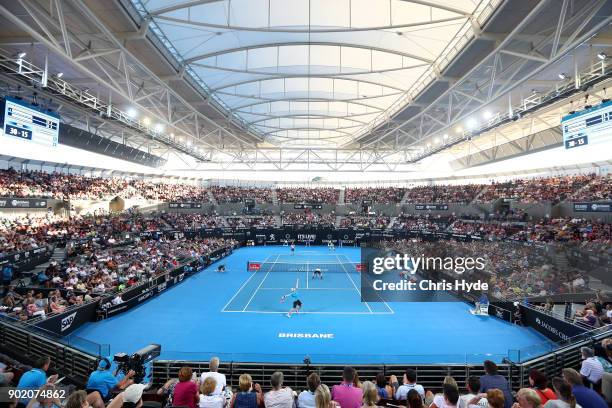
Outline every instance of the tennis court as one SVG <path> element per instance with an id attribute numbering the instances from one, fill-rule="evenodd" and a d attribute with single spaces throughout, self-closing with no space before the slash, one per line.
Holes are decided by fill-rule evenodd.
<path id="1" fill-rule="evenodd" d="M 459 301 L 426 303 L 412 302 L 376 302 L 360 303 L 360 274 L 352 265 L 360 261 L 360 248 L 339 247 L 333 252 L 322 246 L 298 246 L 293 256 L 288 247 L 278 246 L 241 247 L 230 255 L 137 307 L 102 321 L 87 323 L 76 331 L 75 335 L 101 343 L 111 344 L 111 353 L 122 352 L 131 353 L 151 343 L 161 344 L 163 359 L 205 360 L 216 354 L 227 361 L 301 362 L 306 354 L 317 363 L 442 363 L 481 362 L 488 358 L 500 361 L 518 349 L 527 349 L 531 356 L 550 349 L 550 343 L 534 330 L 514 325 L 492 317 L 479 317 L 469 313 L 470 305 Z M 284 317 L 291 307 L 291 299 L 281 304 L 280 297 L 288 293 L 299 279 L 299 297 L 303 304 L 302 314 Z M 312 279 L 312 267 L 323 264 L 334 270 L 324 271 L 322 280 Z M 247 261 L 259 261 L 263 267 L 257 272 L 247 271 Z M 215 272 L 220 263 L 226 266 L 226 273 Z"/>
<path id="2" fill-rule="evenodd" d="M 292 288 L 297 287 L 303 306 L 300 314 L 394 314 L 392 309 L 386 302 L 374 303 L 361 302 L 360 285 L 360 276 L 357 266 L 359 259 L 350 259 L 346 253 L 338 253 L 327 250 L 304 248 L 291 255 L 287 248 L 278 247 L 278 253 L 270 255 L 262 260 L 262 268 L 251 275 L 226 304 L 221 312 L 236 313 L 286 313 L 290 307 L 290 300 L 281 303 L 281 297 L 288 294 Z M 324 278 L 313 278 L 313 272 L 317 267 L 321 269 Z"/>

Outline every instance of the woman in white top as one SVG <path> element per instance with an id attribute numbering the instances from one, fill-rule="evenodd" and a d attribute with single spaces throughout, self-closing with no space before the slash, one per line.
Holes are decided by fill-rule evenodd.
<path id="1" fill-rule="evenodd" d="M 552 382 L 555 393 L 558 399 L 556 400 L 549 400 L 544 406 L 544 408 L 583 408 L 578 404 L 576 402 L 576 400 L 572 392 L 572 387 L 566 382 L 561 378 L 555 377 Z"/>
<path id="2" fill-rule="evenodd" d="M 226 406 L 227 400 L 222 396 L 214 393 L 216 385 L 216 380 L 212 377 L 207 377 L 201 385 L 200 387 L 199 406 L 201 408 L 223 408 Z"/>

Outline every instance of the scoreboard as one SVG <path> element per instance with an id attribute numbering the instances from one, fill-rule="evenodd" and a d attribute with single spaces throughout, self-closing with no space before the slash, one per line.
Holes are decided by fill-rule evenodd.
<path id="1" fill-rule="evenodd" d="M 595 144 L 612 139 L 612 101 L 608 101 L 594 107 L 563 117 L 561 121 L 564 145 L 566 149 L 574 148 L 591 144 Z"/>
<path id="2" fill-rule="evenodd" d="M 8 137 L 31 141 L 38 144 L 49 146 L 57 146 L 58 142 L 59 128 L 59 124 L 60 120 L 59 115 L 48 112 L 43 112 L 35 107 L 19 100 L 7 97 L 4 102 L 4 115 L 3 136 Z"/>

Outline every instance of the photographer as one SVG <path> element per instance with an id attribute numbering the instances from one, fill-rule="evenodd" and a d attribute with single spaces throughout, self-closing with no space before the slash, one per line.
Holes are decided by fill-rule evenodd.
<path id="1" fill-rule="evenodd" d="M 122 390 L 133 383 L 133 378 L 136 373 L 132 370 L 128 371 L 126 375 L 120 380 L 119 371 L 119 367 L 113 375 L 110 371 L 112 365 L 109 359 L 103 358 L 99 363 L 97 370 L 90 374 L 86 387 L 88 395 L 97 391 L 100 395 L 103 401 L 107 403 L 110 398 L 111 390 L 115 388 Z"/>

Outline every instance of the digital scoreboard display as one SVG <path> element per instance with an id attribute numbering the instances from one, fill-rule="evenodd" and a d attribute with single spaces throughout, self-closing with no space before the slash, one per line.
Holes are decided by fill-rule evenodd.
<path id="1" fill-rule="evenodd" d="M 608 138 L 612 138 L 612 101 L 608 101 L 580 112 L 568 115 L 562 118 L 561 124 L 562 128 L 564 145 L 566 149 L 570 149 L 582 146 L 596 144 L 604 141 Z"/>
<path id="2" fill-rule="evenodd" d="M 4 102 L 4 115 L 3 136 L 8 137 L 31 141 L 38 144 L 49 146 L 57 146 L 58 142 L 59 128 L 59 124 L 60 120 L 59 115 L 52 113 L 42 111 L 22 101 L 7 97 Z"/>

